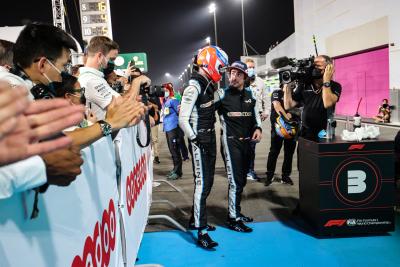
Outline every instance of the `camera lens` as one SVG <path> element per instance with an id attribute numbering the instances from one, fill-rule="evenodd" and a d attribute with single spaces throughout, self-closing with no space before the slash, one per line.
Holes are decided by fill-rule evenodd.
<path id="1" fill-rule="evenodd" d="M 282 82 L 285 83 L 289 83 L 291 80 L 291 75 L 290 71 L 284 71 L 286 72 L 282 72 L 281 76 L 282 78 Z"/>

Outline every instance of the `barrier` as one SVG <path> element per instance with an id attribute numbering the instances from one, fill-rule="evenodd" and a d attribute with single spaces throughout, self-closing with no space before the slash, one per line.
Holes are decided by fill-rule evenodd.
<path id="1" fill-rule="evenodd" d="M 149 163 L 150 147 L 140 148 L 136 143 L 136 136 L 137 126 L 129 129 L 121 130 L 120 134 L 121 145 L 118 151 L 121 159 L 121 188 L 127 188 L 119 193 L 116 176 L 117 171 L 115 150 L 113 142 L 110 137 L 101 139 L 82 151 L 84 162 L 82 166 L 82 174 L 68 187 L 50 186 L 46 193 L 39 195 L 39 217 L 33 220 L 28 219 L 33 206 L 34 195 L 32 191 L 17 194 L 10 198 L 0 201 L 0 266 L 4 267 L 13 266 L 117 266 L 134 266 L 138 249 L 141 241 L 147 220 L 151 197 L 152 167 Z M 127 249 L 124 256 L 125 245 Z"/>

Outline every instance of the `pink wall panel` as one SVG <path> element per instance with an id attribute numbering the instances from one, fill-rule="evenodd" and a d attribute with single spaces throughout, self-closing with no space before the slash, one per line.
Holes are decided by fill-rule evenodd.
<path id="1" fill-rule="evenodd" d="M 353 116 L 355 114 L 358 102 L 361 96 L 363 99 L 359 111 L 360 115 L 364 117 L 371 117 L 376 115 L 378 106 L 383 98 L 389 98 L 389 61 L 388 48 L 385 48 L 336 59 L 335 62 L 335 80 L 342 84 L 342 94 L 339 101 L 336 106 L 336 114 L 341 115 L 349 115 Z"/>

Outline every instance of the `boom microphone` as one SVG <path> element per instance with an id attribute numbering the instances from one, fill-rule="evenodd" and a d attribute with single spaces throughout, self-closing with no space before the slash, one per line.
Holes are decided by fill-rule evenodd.
<path id="1" fill-rule="evenodd" d="M 272 60 L 271 59 L 270 65 L 271 63 L 272 68 L 277 69 L 287 66 L 291 62 L 289 58 L 285 56 L 286 57 L 282 57 L 276 58 Z"/>

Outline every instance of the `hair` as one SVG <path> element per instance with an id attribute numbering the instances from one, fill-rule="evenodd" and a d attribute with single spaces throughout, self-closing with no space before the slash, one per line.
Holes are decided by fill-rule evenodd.
<path id="1" fill-rule="evenodd" d="M 386 99 L 382 99 L 382 102 L 385 101 L 388 103 L 389 103 L 389 100 L 385 98 Z"/>
<path id="2" fill-rule="evenodd" d="M 14 64 L 24 68 L 31 66 L 37 58 L 44 57 L 54 61 L 58 58 L 61 57 L 63 49 L 72 49 L 77 51 L 77 47 L 74 39 L 64 31 L 61 29 L 51 25 L 39 23 L 30 23 L 22 30 L 14 46 Z"/>
<path id="3" fill-rule="evenodd" d="M 12 66 L 13 64 L 13 49 L 14 43 L 4 40 L 0 39 L 0 66 L 8 65 Z"/>
<path id="4" fill-rule="evenodd" d="M 84 66 L 83 64 L 78 64 L 73 66 L 72 65 L 71 71 L 71 75 L 76 76 L 79 71 L 80 66 L 81 67 L 85 67 Z"/>
<path id="5" fill-rule="evenodd" d="M 141 76 L 143 74 L 139 67 L 134 66 L 130 66 L 134 69 L 133 70 L 132 72 L 138 72 Z"/>
<path id="6" fill-rule="evenodd" d="M 320 55 L 318 56 L 324 58 L 327 64 L 332 64 L 333 62 L 332 58 L 326 55 Z"/>
<path id="7" fill-rule="evenodd" d="M 162 86 L 169 91 L 170 95 L 170 97 L 173 97 L 174 96 L 174 92 L 173 85 L 171 82 L 169 82 L 162 85 Z"/>
<path id="8" fill-rule="evenodd" d="M 76 93 L 74 87 L 76 83 L 78 80 L 78 78 L 74 76 L 68 75 L 67 77 L 63 78 L 63 86 L 60 88 L 56 90 L 56 97 L 60 97 L 62 98 L 68 93 L 72 94 Z"/>
<path id="9" fill-rule="evenodd" d="M 251 58 L 246 58 L 245 63 L 250 63 L 248 62 L 255 63 L 255 61 Z"/>
<path id="10" fill-rule="evenodd" d="M 90 41 L 88 46 L 87 47 L 87 51 L 89 55 L 92 55 L 96 53 L 100 52 L 105 55 L 107 55 L 110 51 L 114 49 L 119 50 L 119 46 L 116 42 L 105 36 L 94 36 Z"/>

